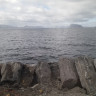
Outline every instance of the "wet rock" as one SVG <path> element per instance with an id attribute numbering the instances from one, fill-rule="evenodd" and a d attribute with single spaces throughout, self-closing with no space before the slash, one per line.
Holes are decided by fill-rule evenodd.
<path id="1" fill-rule="evenodd" d="M 21 77 L 20 79 L 21 75 L 21 74 L 23 66 L 21 63 L 13 63 L 11 64 L 12 68 L 13 76 L 13 81 L 17 81 L 20 82 L 20 81 Z"/>
<path id="2" fill-rule="evenodd" d="M 96 59 L 94 59 L 94 64 L 96 70 Z"/>
<path id="3" fill-rule="evenodd" d="M 62 58 L 64 59 L 60 59 L 58 63 L 60 71 L 60 78 L 62 83 L 62 87 L 65 88 L 65 87 L 68 88 L 72 88 L 77 84 L 78 80 L 77 72 L 75 67 L 74 60 L 66 58 Z"/>
<path id="4" fill-rule="evenodd" d="M 11 66 L 11 64 L 3 64 L 2 68 L 1 69 L 1 76 L 2 74 L 1 82 L 4 81 L 9 81 L 7 80 L 12 81 L 13 79 L 13 74 Z"/>
<path id="5" fill-rule="evenodd" d="M 20 82 L 21 86 L 26 87 L 28 87 L 33 85 L 36 83 L 32 81 L 34 80 L 35 78 L 36 79 L 34 75 L 35 75 L 35 72 L 36 66 L 24 65 L 23 68 L 22 72 L 22 76 L 21 83 Z M 36 81 L 37 80 L 35 80 L 35 81 Z M 33 83 L 34 83 L 34 84 L 33 84 Z"/>
<path id="6" fill-rule="evenodd" d="M 58 63 L 48 63 L 50 67 L 51 71 L 51 78 L 56 80 L 57 79 L 61 78 L 60 77 L 60 72 L 59 68 Z"/>
<path id="7" fill-rule="evenodd" d="M 36 73 L 38 78 L 38 82 L 42 84 L 49 84 L 51 80 L 51 72 L 49 64 L 45 62 L 39 62 L 38 66 L 37 64 Z"/>
<path id="8" fill-rule="evenodd" d="M 96 75 L 95 69 L 93 63 L 93 59 L 92 59 L 88 57 L 78 57 L 75 62 L 76 67 L 78 71 L 77 70 L 81 83 L 82 87 L 86 89 L 88 91 L 86 92 L 95 96 L 96 94 L 96 77 L 95 79 Z"/>
<path id="9" fill-rule="evenodd" d="M 1 73 L 2 79 L 1 77 L 1 82 L 6 81 L 13 81 L 19 83 L 20 82 L 20 78 L 22 69 L 22 64 L 17 62 L 15 63 L 9 62 L 11 63 L 2 64 Z"/>
<path id="10" fill-rule="evenodd" d="M 0 81 L 2 76 L 1 75 L 1 74 L 2 62 L 0 65 Z"/>
<path id="11" fill-rule="evenodd" d="M 0 66 L 0 71 L 1 73 L 2 64 L 4 63 L 1 63 Z"/>
<path id="12" fill-rule="evenodd" d="M 60 76 L 60 72 L 59 67 L 57 62 L 52 62 L 54 63 L 48 63 L 50 67 L 51 71 L 51 78 L 52 86 L 54 86 L 56 88 L 61 89 L 61 85 Z"/>

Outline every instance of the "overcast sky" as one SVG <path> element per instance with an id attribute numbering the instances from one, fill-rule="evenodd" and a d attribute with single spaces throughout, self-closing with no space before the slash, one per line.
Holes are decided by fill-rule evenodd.
<path id="1" fill-rule="evenodd" d="M 33 26 L 66 26 L 73 23 L 76 24 L 81 24 L 85 26 L 96 26 L 96 0 L 0 0 L 0 24 L 6 24 L 18 26 L 24 26 L 28 25 Z"/>

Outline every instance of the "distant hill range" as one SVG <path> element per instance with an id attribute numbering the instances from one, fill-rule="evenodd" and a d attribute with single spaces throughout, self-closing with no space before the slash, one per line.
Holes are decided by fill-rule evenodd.
<path id="1" fill-rule="evenodd" d="M 0 25 L 0 28 L 18 28 L 16 26 L 4 25 Z"/>
<path id="2" fill-rule="evenodd" d="M 72 24 L 68 27 L 73 28 L 83 28 L 83 26 L 78 24 Z"/>
<path id="3" fill-rule="evenodd" d="M 39 28 L 45 28 L 41 26 L 28 26 L 20 27 L 7 25 L 0 25 L 0 28 L 5 29 L 16 29 L 14 28 L 19 29 L 26 29 Z"/>
<path id="4" fill-rule="evenodd" d="M 45 27 L 39 26 L 25 26 L 22 28 L 43 28 Z"/>
<path id="5" fill-rule="evenodd" d="M 0 29 L 32 29 L 36 28 L 34 29 L 41 28 L 88 28 L 86 27 L 81 26 L 83 25 L 76 24 L 72 24 L 69 26 L 61 26 L 57 27 L 59 26 L 53 27 L 49 27 L 37 26 L 28 26 L 20 27 L 8 25 L 0 25 Z M 90 28 L 96 28 L 96 27 L 87 27 Z"/>

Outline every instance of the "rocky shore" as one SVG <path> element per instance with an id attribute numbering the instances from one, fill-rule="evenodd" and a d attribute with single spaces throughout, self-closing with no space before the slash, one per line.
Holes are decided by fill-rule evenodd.
<path id="1" fill-rule="evenodd" d="M 71 58 L 62 58 L 57 62 L 52 63 L 44 62 L 38 62 L 38 64 L 32 65 L 23 64 L 19 62 L 9 62 L 5 64 L 0 64 L 0 96 L 96 96 L 96 59 L 91 58 L 86 56 L 82 56 L 73 59 Z"/>

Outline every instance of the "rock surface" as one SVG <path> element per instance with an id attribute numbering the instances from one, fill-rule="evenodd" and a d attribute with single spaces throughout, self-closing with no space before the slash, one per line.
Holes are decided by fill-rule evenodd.
<path id="1" fill-rule="evenodd" d="M 59 68 L 58 63 L 54 62 L 56 63 L 48 63 L 50 67 L 51 71 L 51 78 L 56 80 L 57 79 L 61 78 L 60 77 L 60 72 Z"/>
<path id="2" fill-rule="evenodd" d="M 21 84 L 20 82 L 21 86 L 26 87 L 32 86 L 34 82 L 32 81 L 36 78 L 34 77 L 36 66 L 24 65 L 23 68 L 22 73 Z"/>
<path id="3" fill-rule="evenodd" d="M 54 88 L 48 93 L 45 95 L 41 95 L 44 96 L 88 96 L 90 95 L 86 95 L 85 90 L 82 89 L 78 87 L 76 87 L 70 90 L 66 91 L 64 91 L 58 90 Z"/>
<path id="4" fill-rule="evenodd" d="M 96 78 L 96 74 L 93 64 L 93 59 L 92 59 L 88 57 L 78 57 L 76 60 L 75 64 L 78 71 L 78 73 L 81 83 L 82 87 L 86 89 L 88 94 L 91 94 L 95 96 L 96 94 L 96 80 L 95 76 Z"/>
<path id="5" fill-rule="evenodd" d="M 49 64 L 45 62 L 39 62 L 39 64 L 38 64 L 36 69 L 36 73 L 38 77 L 38 82 L 42 84 L 49 84 L 51 81 L 51 72 Z"/>
<path id="6" fill-rule="evenodd" d="M 94 59 L 94 60 L 88 57 L 79 57 L 75 60 L 68 58 L 64 58 L 59 60 L 59 62 L 50 63 L 44 62 L 39 62 L 36 66 L 23 64 L 16 62 L 18 63 L 9 62 L 11 63 L 1 64 L 0 65 L 0 80 L 1 80 L 0 84 L 1 84 L 0 88 L 0 92 L 2 92 L 2 94 L 4 93 L 4 95 L 3 95 L 0 94 L 0 96 L 6 96 L 5 95 L 9 93 L 8 92 L 14 96 L 12 92 L 11 91 L 9 92 L 9 90 L 13 90 L 16 88 L 20 89 L 18 90 L 14 90 L 19 94 L 20 92 L 20 96 L 33 96 L 31 95 L 38 96 L 96 96 L 96 59 Z M 83 85 L 82 86 L 82 89 L 80 88 L 79 84 Z M 86 89 L 88 95 L 86 95 L 86 93 L 84 89 Z M 6 94 L 5 89 L 9 89 L 8 90 Z M 25 87 L 27 88 L 24 88 Z"/>
<path id="7" fill-rule="evenodd" d="M 22 69 L 22 64 L 17 62 L 15 63 L 11 63 L 13 62 L 10 63 L 2 64 L 1 73 L 2 79 L 1 77 L 1 82 L 6 81 L 13 81 L 19 83 L 20 82 L 20 78 Z"/>
<path id="8" fill-rule="evenodd" d="M 77 70 L 76 72 L 74 61 L 72 59 L 64 58 L 62 59 L 60 59 L 58 65 L 59 65 L 60 73 L 61 83 L 62 81 L 62 87 L 64 87 L 65 89 L 65 87 L 69 88 L 73 88 L 77 83 L 78 81 Z"/>
<path id="9" fill-rule="evenodd" d="M 61 89 L 61 85 L 60 76 L 60 72 L 59 67 L 57 62 L 53 62 L 55 63 L 48 63 L 50 67 L 51 71 L 51 78 L 52 86 L 54 86 L 56 88 Z"/>
<path id="10" fill-rule="evenodd" d="M 2 62 L 0 65 L 0 81 L 2 77 L 1 74 Z"/>
<path id="11" fill-rule="evenodd" d="M 65 92 L 64 96 L 90 96 L 86 94 L 85 90 L 78 87 L 76 87 L 72 89 L 66 92 Z"/>
<path id="12" fill-rule="evenodd" d="M 96 59 L 94 59 L 94 64 L 96 70 Z"/>

